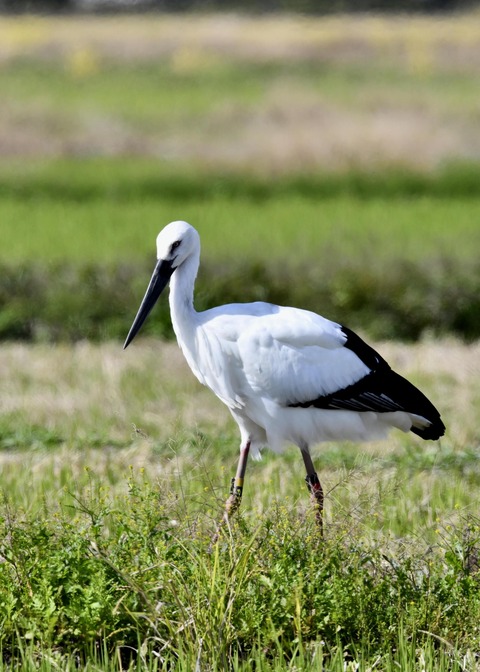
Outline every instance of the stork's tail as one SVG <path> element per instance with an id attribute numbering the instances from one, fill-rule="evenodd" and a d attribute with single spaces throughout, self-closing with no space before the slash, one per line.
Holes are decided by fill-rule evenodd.
<path id="1" fill-rule="evenodd" d="M 410 382 L 395 372 L 390 370 L 390 377 L 393 389 L 395 389 L 395 400 L 398 400 L 402 407 L 411 415 L 413 423 L 411 429 L 411 431 L 426 440 L 436 440 L 445 434 L 445 426 L 441 419 L 439 411 L 436 408 L 424 394 Z"/>
<path id="2" fill-rule="evenodd" d="M 428 421 L 430 424 L 424 426 L 420 426 L 414 423 L 411 428 L 411 431 L 419 436 L 423 439 L 428 440 L 436 440 L 443 436 L 445 432 L 445 426 L 438 414 L 438 417 Z"/>

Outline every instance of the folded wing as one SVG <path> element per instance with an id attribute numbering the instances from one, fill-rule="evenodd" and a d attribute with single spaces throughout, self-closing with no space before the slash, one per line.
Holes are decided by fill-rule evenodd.
<path id="1" fill-rule="evenodd" d="M 239 340 L 239 349 L 248 383 L 254 393 L 265 396 L 286 407 L 351 410 L 357 412 L 393 413 L 399 411 L 408 413 L 412 419 L 412 431 L 426 439 L 436 439 L 444 434 L 445 428 L 436 409 L 423 393 L 407 380 L 393 371 L 385 360 L 352 331 L 309 312 L 295 309 L 284 309 L 276 315 L 269 316 L 255 324 L 255 331 L 247 331 Z"/>

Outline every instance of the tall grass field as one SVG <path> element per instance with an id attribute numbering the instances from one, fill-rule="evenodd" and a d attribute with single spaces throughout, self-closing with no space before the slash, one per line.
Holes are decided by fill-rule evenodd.
<path id="1" fill-rule="evenodd" d="M 442 17 L 252 17 L 229 15 L 62 17 L 0 17 L 0 579 L 0 670 L 189 671 L 459 672 L 480 670 L 480 554 L 479 481 L 480 189 L 478 103 L 480 24 L 474 13 Z M 201 233 L 202 257 L 195 300 L 199 309 L 231 301 L 267 300 L 309 308 L 346 324 L 368 338 L 394 368 L 422 389 L 441 411 L 448 433 L 435 444 L 396 431 L 385 442 L 323 444 L 313 459 L 326 492 L 325 537 L 319 540 L 297 449 L 249 463 L 241 508 L 214 548 L 210 544 L 237 464 L 239 436 L 226 408 L 194 379 L 173 339 L 166 298 L 162 298 L 138 340 L 125 353 L 121 346 L 154 268 L 157 231 L 175 218 L 190 221 Z"/>
<path id="2" fill-rule="evenodd" d="M 60 346 L 5 345 L 1 352 L 2 540 L 0 546 L 1 641 L 3 669 L 236 669 L 377 669 L 476 670 L 479 612 L 478 430 L 475 423 L 479 408 L 478 347 L 448 341 L 410 346 L 378 344 L 382 354 L 430 396 L 441 409 L 449 430 L 441 443 L 427 445 L 398 432 L 386 443 L 325 445 L 315 452 L 315 462 L 326 491 L 326 539 L 319 541 L 297 449 L 280 456 L 265 453 L 263 461 L 249 465 L 242 509 L 212 553 L 209 542 L 221 512 L 238 454 L 237 430 L 222 404 L 194 381 L 176 345 L 142 341 L 124 353 L 119 344 Z"/>

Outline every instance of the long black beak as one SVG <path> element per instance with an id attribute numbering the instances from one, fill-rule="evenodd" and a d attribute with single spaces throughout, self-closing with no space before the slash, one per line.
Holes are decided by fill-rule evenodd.
<path id="1" fill-rule="evenodd" d="M 124 350 L 133 339 L 143 324 L 169 280 L 175 269 L 172 266 L 172 262 L 164 260 L 159 260 L 156 265 L 146 292 L 136 316 L 125 341 Z"/>

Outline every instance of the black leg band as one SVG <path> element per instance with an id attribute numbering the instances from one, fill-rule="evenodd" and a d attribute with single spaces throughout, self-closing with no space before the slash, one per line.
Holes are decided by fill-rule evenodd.
<path id="1" fill-rule="evenodd" d="M 316 472 L 315 472 L 311 474 L 308 474 L 305 478 L 305 479 L 309 492 L 313 494 L 317 490 L 321 489 L 321 485 L 318 476 Z"/>
<path id="2" fill-rule="evenodd" d="M 236 482 L 237 481 L 236 477 L 231 478 L 230 495 L 232 495 L 239 499 L 243 498 L 242 497 L 243 491 L 243 485 L 237 485 Z"/>

